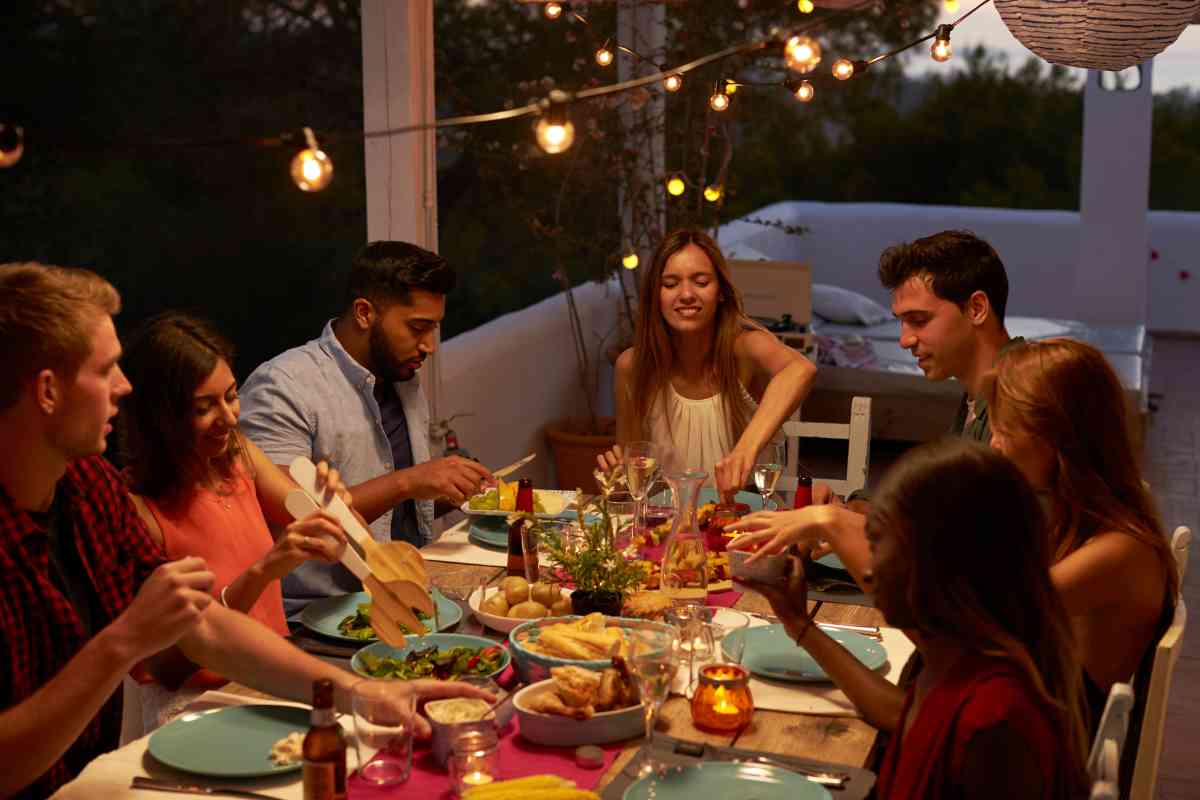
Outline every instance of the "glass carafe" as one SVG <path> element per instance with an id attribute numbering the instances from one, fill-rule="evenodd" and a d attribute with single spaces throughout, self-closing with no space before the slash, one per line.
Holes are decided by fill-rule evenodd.
<path id="1" fill-rule="evenodd" d="M 701 470 L 688 470 L 681 472 L 668 473 L 665 477 L 672 490 L 675 514 L 672 528 L 663 558 L 661 573 L 661 589 L 672 601 L 673 605 L 704 605 L 707 595 L 707 553 L 703 536 L 697 523 L 697 507 L 701 486 L 707 478 L 707 473 Z"/>

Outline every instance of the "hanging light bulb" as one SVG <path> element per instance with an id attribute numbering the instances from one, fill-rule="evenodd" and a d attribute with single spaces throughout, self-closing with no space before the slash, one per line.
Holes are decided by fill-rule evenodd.
<path id="1" fill-rule="evenodd" d="M 671 195 L 677 197 L 683 195 L 686 190 L 686 183 L 681 173 L 676 173 L 670 176 L 666 183 L 667 192 Z"/>
<path id="2" fill-rule="evenodd" d="M 709 105 L 712 110 L 716 112 L 724 112 L 729 108 L 731 101 L 728 95 L 722 90 L 718 88 L 714 92 L 709 101 Z"/>
<path id="3" fill-rule="evenodd" d="M 955 13 L 959 12 L 960 4 L 959 0 L 944 0 L 943 7 L 946 13 Z"/>
<path id="4" fill-rule="evenodd" d="M 625 253 L 622 258 L 622 264 L 624 268 L 632 270 L 637 268 L 639 264 L 639 258 L 637 253 L 628 244 L 625 249 Z"/>
<path id="5" fill-rule="evenodd" d="M 595 60 L 598 65 L 602 67 L 606 67 L 613 63 L 614 57 L 613 51 L 609 49 L 608 42 L 604 42 L 606 43 L 599 49 L 595 52 Z"/>
<path id="6" fill-rule="evenodd" d="M 838 60 L 833 64 L 832 73 L 835 78 L 839 80 L 847 80 L 853 77 L 860 72 L 865 71 L 867 66 L 866 62 L 860 61 L 853 61 L 843 58 Z"/>
<path id="7" fill-rule="evenodd" d="M 670 92 L 677 92 L 683 87 L 683 79 L 682 75 L 676 74 L 672 74 L 665 77 L 663 81 L 663 85 L 666 90 Z"/>
<path id="8" fill-rule="evenodd" d="M 729 79 L 725 79 L 724 92 L 727 95 L 732 95 L 736 93 L 739 87 L 738 83 Z"/>
<path id="9" fill-rule="evenodd" d="M 797 100 L 804 103 L 810 102 L 815 97 L 815 89 L 809 81 L 805 80 L 799 82 L 794 89 L 794 95 Z"/>
<path id="10" fill-rule="evenodd" d="M 936 31 L 934 44 L 931 47 L 931 56 L 935 61 L 944 63 L 950 59 L 952 55 L 952 49 L 950 37 L 953 26 L 948 24 L 938 25 Z"/>
<path id="11" fill-rule="evenodd" d="M 706 187 L 703 193 L 704 199 L 709 202 L 714 203 L 720 200 L 723 194 L 723 187 L 715 184 Z"/>
<path id="12" fill-rule="evenodd" d="M 307 146 L 292 159 L 290 173 L 293 180 L 302 191 L 309 192 L 321 191 L 329 184 L 333 176 L 333 163 L 319 147 L 315 136 L 311 128 L 305 127 L 304 132 Z"/>
<path id="13" fill-rule="evenodd" d="M 801 74 L 809 73 L 818 66 L 822 58 L 822 51 L 818 42 L 810 37 L 801 35 L 790 37 L 784 46 L 784 54 L 785 62 L 788 68 Z"/>
<path id="14" fill-rule="evenodd" d="M 568 108 L 572 96 L 561 90 L 553 90 L 537 104 L 541 109 L 540 116 L 534 126 L 535 138 L 540 148 L 550 155 L 564 152 L 572 146 L 575 136 L 575 128 L 569 117 Z"/>
<path id="15" fill-rule="evenodd" d="M 797 7 L 800 13 L 805 14 L 811 14 L 814 10 L 815 6 L 814 5 L 813 0 L 798 0 Z"/>
<path id="16" fill-rule="evenodd" d="M 563 13 L 564 9 L 561 3 L 552 1 L 550 2 L 546 2 L 543 7 L 543 12 L 546 18 L 550 20 L 556 20 L 560 18 Z"/>
<path id="17" fill-rule="evenodd" d="M 0 122 L 0 168 L 8 168 L 16 164 L 22 157 L 24 148 L 23 135 L 23 127 Z"/>

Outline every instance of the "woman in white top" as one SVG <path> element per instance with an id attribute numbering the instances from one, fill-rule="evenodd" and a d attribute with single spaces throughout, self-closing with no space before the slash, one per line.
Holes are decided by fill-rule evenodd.
<path id="1" fill-rule="evenodd" d="M 684 228 L 672 232 L 662 241 L 642 279 L 635 345 L 617 357 L 615 372 L 615 397 L 618 441 L 648 440 L 671 448 L 676 465 L 708 471 L 720 492 L 728 495 L 744 486 L 757 456 L 811 390 L 816 367 L 744 315 L 741 297 L 718 245 L 702 231 Z M 601 468 L 608 470 L 621 459 L 619 446 L 599 458 Z"/>

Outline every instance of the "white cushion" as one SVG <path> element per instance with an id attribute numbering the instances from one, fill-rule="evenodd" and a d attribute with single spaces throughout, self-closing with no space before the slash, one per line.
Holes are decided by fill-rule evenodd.
<path id="1" fill-rule="evenodd" d="M 846 324 L 874 325 L 891 319 L 891 314 L 883 307 L 868 297 L 844 288 L 815 282 L 812 286 L 812 312 L 829 321 Z"/>

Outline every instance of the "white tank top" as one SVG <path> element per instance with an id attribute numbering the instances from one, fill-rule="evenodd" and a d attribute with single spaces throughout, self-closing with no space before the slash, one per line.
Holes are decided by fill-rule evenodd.
<path id="1" fill-rule="evenodd" d="M 670 444 L 679 457 L 679 463 L 690 469 L 700 469 L 709 474 L 708 483 L 713 483 L 714 465 L 732 450 L 737 440 L 730 441 L 727 429 L 723 396 L 719 393 L 703 399 L 693 399 L 682 397 L 668 380 L 664 391 L 665 413 L 661 402 L 652 410 L 648 426 L 651 442 Z M 745 388 L 739 384 L 743 400 L 751 416 L 759 405 Z"/>

